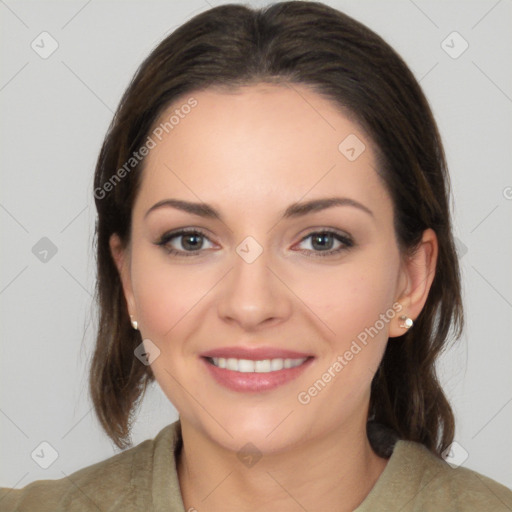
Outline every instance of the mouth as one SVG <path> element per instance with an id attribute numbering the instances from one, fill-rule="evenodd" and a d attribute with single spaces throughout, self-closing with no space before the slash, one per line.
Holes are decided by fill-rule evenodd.
<path id="1" fill-rule="evenodd" d="M 225 369 L 242 373 L 267 373 L 279 371 L 285 369 L 289 369 L 297 367 L 303 364 L 309 357 L 299 358 L 281 358 L 254 360 L 248 359 L 227 358 L 219 357 L 208 357 L 207 359 L 210 363 L 218 368 Z"/>
<path id="2" fill-rule="evenodd" d="M 259 355 L 254 351 L 242 351 L 238 349 L 236 354 L 228 354 L 223 349 L 222 354 L 214 353 L 205 354 L 200 357 L 209 375 L 220 385 L 232 391 L 253 393 L 269 391 L 286 384 L 297 378 L 301 374 L 313 363 L 314 356 L 293 352 L 287 352 L 279 351 L 279 354 L 259 351 L 264 355 Z"/>

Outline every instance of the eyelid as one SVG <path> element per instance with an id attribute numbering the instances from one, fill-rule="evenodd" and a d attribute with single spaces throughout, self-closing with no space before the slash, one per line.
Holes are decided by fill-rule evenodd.
<path id="1" fill-rule="evenodd" d="M 210 240 L 210 237 L 204 229 L 192 226 L 187 227 L 178 228 L 164 232 L 159 239 L 161 241 L 166 239 L 168 240 L 183 234 L 193 233 L 193 234 L 197 233 Z"/>
<path id="2" fill-rule="evenodd" d="M 343 238 L 353 243 L 353 239 L 351 235 L 344 231 L 339 230 L 335 228 L 321 227 L 315 227 L 317 228 L 312 228 L 302 237 L 300 241 L 302 241 L 312 235 L 320 233 L 325 233 L 340 236 L 338 237 Z"/>

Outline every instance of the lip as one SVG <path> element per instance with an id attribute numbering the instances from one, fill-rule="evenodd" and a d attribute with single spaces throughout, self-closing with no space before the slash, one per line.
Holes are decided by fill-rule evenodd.
<path id="1" fill-rule="evenodd" d="M 230 358 L 253 360 L 276 359 L 299 359 L 312 357 L 312 354 L 270 347 L 256 347 L 248 348 L 237 346 L 213 349 L 200 354 L 203 358 L 211 358 L 215 357 Z"/>
<path id="2" fill-rule="evenodd" d="M 233 357 L 240 359 L 249 359 L 256 360 L 260 359 L 291 358 L 295 358 L 308 357 L 300 366 L 292 368 L 285 368 L 276 371 L 263 373 L 251 372 L 246 373 L 220 368 L 212 364 L 207 357 L 226 357 L 222 355 L 218 356 L 204 356 L 200 358 L 209 373 L 217 383 L 233 391 L 239 392 L 254 393 L 269 391 L 288 383 L 298 377 L 310 366 L 315 357 L 305 355 L 296 357 L 282 356 L 262 357 L 256 356 L 252 350 L 249 358 L 246 352 L 241 356 L 235 356 L 233 352 L 228 353 Z M 279 350 L 278 353 L 282 355 L 286 351 Z M 294 352 L 286 352 L 286 354 L 297 354 Z"/>

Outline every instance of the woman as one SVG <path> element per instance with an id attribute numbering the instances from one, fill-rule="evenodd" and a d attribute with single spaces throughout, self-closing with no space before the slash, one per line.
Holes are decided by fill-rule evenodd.
<path id="1" fill-rule="evenodd" d="M 194 17 L 162 42 L 143 63 L 123 97 L 103 145 L 96 168 L 98 295 L 100 322 L 89 384 L 98 417 L 108 435 L 122 448 L 127 448 L 133 410 L 154 378 L 179 412 L 180 419 L 146 442 L 60 480 L 35 482 L 19 490 L 2 490 L 1 510 L 153 510 L 158 511 L 369 510 L 512 510 L 512 491 L 470 469 L 450 467 L 441 457 L 453 448 L 454 415 L 437 379 L 434 364 L 452 333 L 458 337 L 463 325 L 459 271 L 451 229 L 448 176 L 441 141 L 425 96 L 403 61 L 380 37 L 349 17 L 318 2 L 282 2 L 258 11 L 239 5 L 223 5 Z"/>

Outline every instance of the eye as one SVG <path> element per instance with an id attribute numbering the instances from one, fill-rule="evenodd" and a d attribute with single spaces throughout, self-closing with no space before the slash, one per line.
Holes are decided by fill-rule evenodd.
<path id="1" fill-rule="evenodd" d="M 164 248 L 167 253 L 176 256 L 196 256 L 201 254 L 204 249 L 213 248 L 213 244 L 204 232 L 196 228 L 189 228 L 163 234 L 161 238 L 155 244 Z M 307 247 L 299 251 L 306 254 L 315 256 L 328 256 L 340 253 L 354 246 L 353 240 L 347 235 L 330 230 L 322 230 L 313 232 L 306 236 L 299 242 Z M 204 247 L 205 242 L 209 243 L 211 247 Z"/>
<path id="2" fill-rule="evenodd" d="M 173 232 L 165 233 L 156 244 L 157 245 L 163 247 L 169 254 L 183 256 L 195 256 L 201 253 L 202 250 L 206 248 L 212 248 L 213 245 L 205 233 L 195 228 L 190 229 L 183 229 Z M 212 245 L 209 247 L 203 247 L 206 240 Z"/>
<path id="3" fill-rule="evenodd" d="M 319 256 L 327 256 L 337 254 L 349 249 L 354 246 L 354 242 L 349 236 L 330 230 L 322 230 L 320 231 L 312 232 L 301 240 L 301 244 L 307 241 L 306 245 L 307 249 L 299 251 L 308 254 L 313 254 L 314 257 Z"/>

